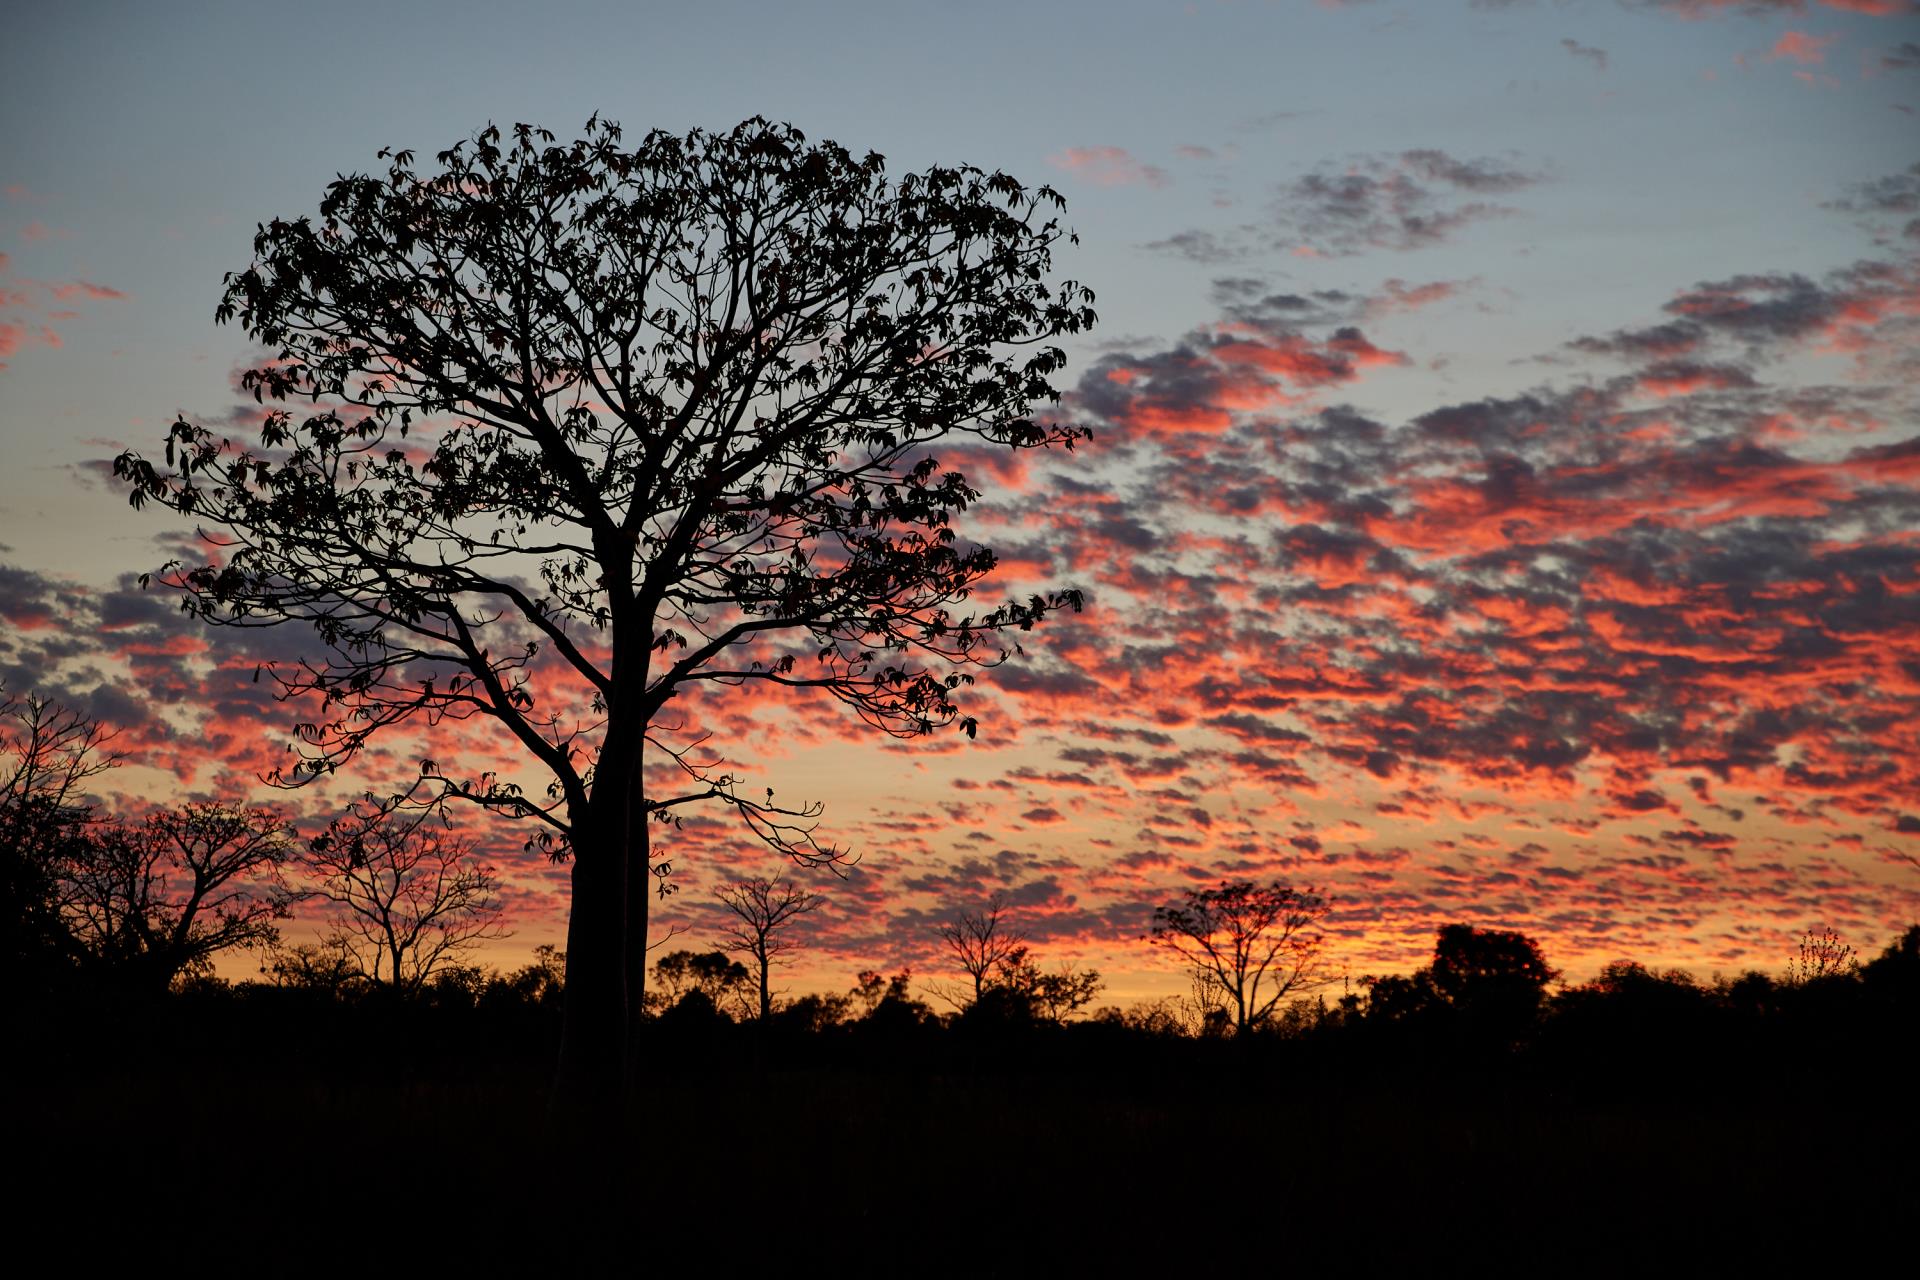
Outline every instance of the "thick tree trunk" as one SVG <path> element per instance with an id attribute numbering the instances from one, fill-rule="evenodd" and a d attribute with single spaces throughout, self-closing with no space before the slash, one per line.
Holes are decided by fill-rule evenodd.
<path id="1" fill-rule="evenodd" d="M 624 817 L 627 805 L 603 805 L 606 779 L 602 779 L 589 821 L 575 826 L 561 1048 L 553 1102 L 555 1118 L 566 1124 L 602 1122 L 619 1113 L 625 1084 L 629 1010 L 628 971 L 628 863 Z"/>
<path id="2" fill-rule="evenodd" d="M 627 850 L 627 947 L 625 959 L 627 999 L 623 1086 L 629 1099 L 636 1097 L 644 1058 L 644 1000 L 648 954 L 648 923 L 654 879 L 650 864 L 650 825 L 644 802 L 644 792 L 636 770 L 636 783 L 630 803 L 630 832 Z"/>
<path id="3" fill-rule="evenodd" d="M 575 824 L 562 1040 L 553 1111 L 557 1120 L 583 1130 L 620 1120 L 633 1094 L 639 1058 L 650 890 L 649 847 L 640 746 L 610 732 L 602 748 L 586 821 Z"/>

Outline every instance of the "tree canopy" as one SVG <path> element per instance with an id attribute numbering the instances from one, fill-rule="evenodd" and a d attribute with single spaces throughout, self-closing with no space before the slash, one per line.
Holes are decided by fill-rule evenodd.
<path id="1" fill-rule="evenodd" d="M 318 644 L 303 660 L 260 667 L 285 698 L 317 696 L 324 714 L 298 727 L 299 759 L 279 776 L 290 785 L 345 766 L 383 729 L 485 718 L 504 754 L 545 772 L 544 790 L 491 774 L 457 781 L 422 763 L 434 799 L 474 802 L 542 825 L 534 844 L 575 859 L 569 1018 L 590 1002 L 600 1027 L 635 1013 L 643 980 L 649 825 L 700 799 L 731 803 L 758 836 L 802 859 L 840 856 L 812 839 L 814 809 L 753 798 L 666 706 L 676 696 L 742 684 L 823 690 L 880 731 L 910 737 L 949 724 L 976 731 L 953 698 L 973 665 L 1006 657 L 1005 634 L 1082 603 L 1076 590 L 1052 590 L 978 609 L 970 601 L 997 561 L 951 523 L 982 495 L 934 449 L 955 436 L 1001 448 L 1072 447 L 1088 432 L 1041 416 L 1067 357 L 1055 341 L 1095 322 L 1088 289 L 1050 278 L 1061 197 L 967 165 L 889 177 L 883 161 L 757 118 L 725 132 L 653 133 L 628 148 L 617 125 L 595 119 L 569 144 L 528 125 L 486 128 L 419 168 L 413 151 L 382 151 L 386 172 L 338 177 L 311 218 L 275 219 L 257 229 L 252 264 L 228 277 L 217 319 L 237 322 L 267 353 L 240 381 L 266 408 L 256 439 L 237 442 L 183 418 L 170 427 L 163 461 L 124 452 L 114 463 L 136 506 L 152 501 L 201 522 L 211 554 L 159 572 L 197 618 L 228 626 L 311 625 Z M 680 782 L 643 779 L 648 752 Z"/>

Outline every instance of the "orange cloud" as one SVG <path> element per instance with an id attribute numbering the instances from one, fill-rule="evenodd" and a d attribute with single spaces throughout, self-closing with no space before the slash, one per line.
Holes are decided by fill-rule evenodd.
<path id="1" fill-rule="evenodd" d="M 1837 33 L 1823 36 L 1816 36 L 1803 32 L 1790 30 L 1782 35 L 1769 51 L 1768 58 L 1771 62 L 1786 59 L 1803 64 L 1820 64 L 1825 62 L 1825 49 L 1839 38 Z"/>

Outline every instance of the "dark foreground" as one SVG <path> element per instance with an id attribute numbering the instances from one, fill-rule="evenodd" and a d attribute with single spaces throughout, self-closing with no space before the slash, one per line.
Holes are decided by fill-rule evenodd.
<path id="1" fill-rule="evenodd" d="M 695 1267 L 700 1275 L 810 1273 L 821 1265 L 892 1274 L 1021 1274 L 1092 1268 L 1362 1272 L 1385 1266 L 1564 1274 L 1811 1263 L 1824 1275 L 1853 1274 L 1884 1243 L 1911 1257 L 1920 1094 L 1911 1022 L 1826 1013 L 1714 1027 L 1709 1037 L 1643 1019 L 1515 1047 L 1443 1029 L 1336 1029 L 1253 1043 L 1154 1036 L 1121 1026 L 855 1026 L 803 1033 L 670 1017 L 655 1023 L 654 1062 L 632 1121 L 610 1116 L 582 1143 L 551 1140 L 544 1116 L 557 1025 L 551 1007 L 452 1008 L 417 1002 L 342 1004 L 270 989 L 16 1009 L 7 1080 L 17 1238 L 98 1260 L 129 1255 L 215 1272 L 578 1271 L 617 1274 Z"/>

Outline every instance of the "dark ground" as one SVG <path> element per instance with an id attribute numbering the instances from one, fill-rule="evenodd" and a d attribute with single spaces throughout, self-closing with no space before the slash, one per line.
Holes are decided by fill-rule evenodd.
<path id="1" fill-rule="evenodd" d="M 576 1147 L 548 1140 L 544 1114 L 556 1026 L 551 1010 L 351 1006 L 276 993 L 17 1010 L 7 1082 L 17 1244 L 70 1242 L 98 1262 L 120 1251 L 205 1271 L 679 1271 L 678 1258 L 707 1275 L 811 1274 L 822 1266 L 888 1274 L 1020 1274 L 1101 1269 L 1363 1274 L 1381 1270 L 1620 1274 L 1711 1268 L 1905 1274 L 1920 1214 L 1914 1173 L 1920 1102 L 1910 1026 L 1872 1031 L 1783 1025 L 1703 1051 L 1698 1043 L 1643 1036 L 1517 1053 L 1429 1040 L 1326 1036 L 1258 1045 L 1154 1039 L 1102 1026 L 760 1037 L 733 1025 L 662 1026 L 637 1117 L 610 1121 Z"/>

